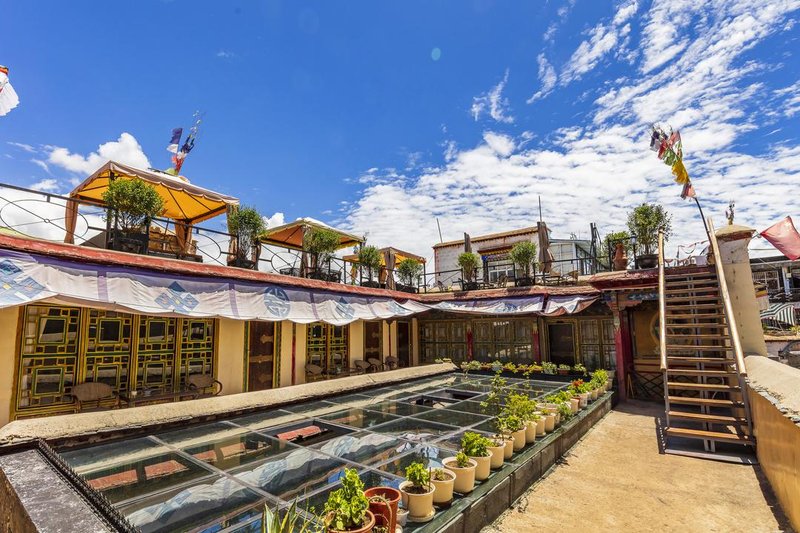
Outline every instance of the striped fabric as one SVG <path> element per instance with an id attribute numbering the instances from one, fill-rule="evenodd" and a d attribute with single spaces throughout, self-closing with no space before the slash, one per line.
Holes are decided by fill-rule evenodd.
<path id="1" fill-rule="evenodd" d="M 771 304 L 767 310 L 759 312 L 762 321 L 766 320 L 786 324 L 792 326 L 796 325 L 794 310 L 794 305 L 790 303 L 786 304 Z"/>

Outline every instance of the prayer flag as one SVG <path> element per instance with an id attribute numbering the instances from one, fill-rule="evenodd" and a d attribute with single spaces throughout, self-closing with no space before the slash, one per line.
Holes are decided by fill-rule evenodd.
<path id="1" fill-rule="evenodd" d="M 695 191 L 690 181 L 683 185 L 683 189 L 681 195 L 681 199 L 692 198 L 696 197 Z"/>
<path id="2" fill-rule="evenodd" d="M 168 151 L 172 153 L 177 153 L 178 151 L 181 135 L 182 137 L 183 128 L 176 128 L 172 130 L 172 135 L 170 143 L 167 148 Z"/>
<path id="3" fill-rule="evenodd" d="M 683 164 L 682 160 L 677 159 L 672 166 L 672 172 L 675 176 L 675 180 L 677 183 L 685 185 L 689 182 L 689 178 L 688 173 Z"/>
<path id="4" fill-rule="evenodd" d="M 782 220 L 760 233 L 761 235 L 790 260 L 796 260 L 800 258 L 800 235 L 794 226 L 791 217 L 787 216 Z"/>

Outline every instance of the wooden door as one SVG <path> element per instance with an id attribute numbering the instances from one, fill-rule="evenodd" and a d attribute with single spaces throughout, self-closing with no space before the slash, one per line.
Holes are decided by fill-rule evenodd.
<path id="1" fill-rule="evenodd" d="M 248 373 L 247 386 L 247 391 L 255 391 L 273 388 L 275 386 L 276 354 L 277 349 L 276 334 L 279 329 L 279 325 L 273 322 L 259 321 L 252 321 L 247 324 L 249 329 L 247 353 L 248 357 L 247 368 Z"/>
<path id="2" fill-rule="evenodd" d="M 411 330 L 409 322 L 399 321 L 397 324 L 398 359 L 400 367 L 407 367 L 411 366 L 410 362 L 411 342 Z"/>
<path id="3" fill-rule="evenodd" d="M 379 321 L 364 322 L 364 360 L 369 360 L 371 357 L 382 361 L 382 321 Z"/>
<path id="4" fill-rule="evenodd" d="M 566 364 L 571 366 L 575 364 L 575 332 L 574 323 L 561 323 L 547 324 L 550 356 L 550 362 L 557 364 Z"/>

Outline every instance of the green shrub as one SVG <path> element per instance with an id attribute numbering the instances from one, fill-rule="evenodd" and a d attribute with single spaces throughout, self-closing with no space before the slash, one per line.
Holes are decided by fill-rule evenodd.
<path id="1" fill-rule="evenodd" d="M 465 432 L 461 440 L 461 449 L 468 457 L 485 457 L 490 455 L 490 453 L 486 447 L 491 446 L 491 441 L 482 435 L 472 432 Z"/>
<path id="2" fill-rule="evenodd" d="M 228 227 L 230 232 L 237 240 L 237 257 L 244 259 L 250 259 L 253 248 L 257 245 L 262 234 L 266 230 L 266 225 L 262 216 L 254 207 L 241 207 L 228 214 Z"/>
<path id="3" fill-rule="evenodd" d="M 537 259 L 537 247 L 535 243 L 527 241 L 515 243 L 509 254 L 511 259 L 515 265 L 522 269 L 525 278 L 530 278 L 531 270 Z"/>
<path id="4" fill-rule="evenodd" d="M 397 268 L 398 276 L 403 284 L 407 286 L 414 286 L 416 280 L 422 272 L 423 268 L 421 263 L 414 259 L 409 258 L 405 258 L 398 263 Z"/>
<path id="5" fill-rule="evenodd" d="M 460 268 L 462 269 L 465 281 L 474 281 L 477 270 L 481 260 L 477 254 L 469 252 L 465 252 L 460 254 L 457 261 Z"/>
<path id="6" fill-rule="evenodd" d="M 470 460 L 468 455 L 461 451 L 456 454 L 456 464 L 458 468 L 466 468 L 471 466 Z"/>
<path id="7" fill-rule="evenodd" d="M 671 215 L 660 205 L 643 203 L 629 213 L 627 221 L 628 228 L 631 233 L 636 236 L 637 243 L 643 247 L 645 254 L 652 254 L 656 251 L 658 234 L 660 229 L 664 229 L 664 240 L 668 240 L 672 233 L 671 222 Z"/>
<path id="8" fill-rule="evenodd" d="M 406 479 L 411 482 L 414 487 L 421 489 L 428 489 L 430 485 L 430 473 L 421 462 L 412 462 L 405 470 Z"/>
<path id="9" fill-rule="evenodd" d="M 303 247 L 305 251 L 311 254 L 314 259 L 313 266 L 318 267 L 328 262 L 333 254 L 340 246 L 340 236 L 336 231 L 325 228 L 319 228 L 315 227 L 306 232 L 303 242 Z"/>
<path id="10" fill-rule="evenodd" d="M 369 245 L 361 247 L 358 253 L 358 262 L 361 267 L 366 270 L 368 280 L 373 281 L 373 275 L 378 273 L 381 265 L 381 252 L 374 246 Z"/>

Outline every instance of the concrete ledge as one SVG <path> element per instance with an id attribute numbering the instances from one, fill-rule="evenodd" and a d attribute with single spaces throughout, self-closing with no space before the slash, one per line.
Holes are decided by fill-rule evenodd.
<path id="1" fill-rule="evenodd" d="M 128 433 L 152 426 L 165 426 L 193 421 L 205 421 L 219 417 L 224 417 L 266 408 L 271 408 L 331 395 L 352 392 L 399 382 L 451 372 L 457 368 L 451 363 L 442 363 L 370 374 L 366 374 L 269 390 L 139 407 L 37 418 L 14 421 L 0 428 L 0 446 L 22 443 L 38 439 L 57 441 L 85 437 L 94 442 L 120 432 Z"/>
<path id="2" fill-rule="evenodd" d="M 750 387 L 771 402 L 775 407 L 796 424 L 800 424 L 800 370 L 761 356 L 747 356 L 745 362 Z"/>

